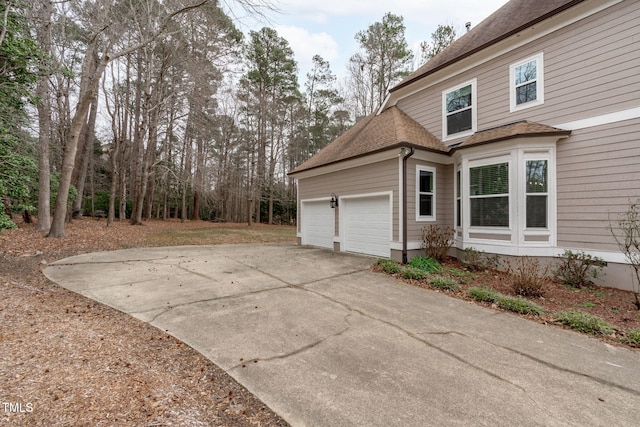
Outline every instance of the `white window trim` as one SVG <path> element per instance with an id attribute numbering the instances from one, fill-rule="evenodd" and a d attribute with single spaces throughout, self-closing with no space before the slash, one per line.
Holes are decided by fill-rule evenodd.
<path id="1" fill-rule="evenodd" d="M 474 134 L 477 130 L 477 112 L 478 108 L 477 95 L 477 79 L 475 78 L 450 88 L 442 92 L 442 127 L 443 141 L 447 141 L 469 136 Z M 448 134 L 447 123 L 446 98 L 447 93 L 457 90 L 470 85 L 471 87 L 471 98 L 472 96 L 471 107 L 472 127 L 470 130 L 457 133 L 450 135 Z"/>
<path id="2" fill-rule="evenodd" d="M 510 112 L 514 112 L 544 104 L 544 69 L 543 52 L 539 52 L 539 53 L 510 65 L 509 70 L 509 83 L 510 105 Z M 516 104 L 516 93 L 515 72 L 516 68 L 531 61 L 536 61 L 536 100 L 521 104 Z"/>
<path id="3" fill-rule="evenodd" d="M 432 221 L 436 221 L 436 184 L 436 169 L 433 167 L 422 165 L 416 165 L 416 172 L 415 203 L 416 221 L 419 222 Z M 433 177 L 432 205 L 432 215 L 429 216 L 425 215 L 420 215 L 420 172 L 422 171 L 431 172 Z"/>
<path id="4" fill-rule="evenodd" d="M 504 150 L 498 150 L 491 153 L 479 153 L 475 155 L 462 156 L 461 160 L 462 202 L 462 238 L 455 241 L 459 248 L 472 247 L 486 247 L 483 250 L 506 254 L 526 254 L 527 250 L 542 251 L 553 248 L 557 245 L 557 210 L 556 149 L 555 144 L 527 144 L 517 143 Z M 509 197 L 510 227 L 470 227 L 471 218 L 469 187 L 470 168 L 474 167 L 504 162 L 509 162 Z M 526 229 L 526 198 L 525 169 L 527 160 L 548 160 L 548 219 L 547 229 Z M 511 239 L 507 240 L 471 238 L 470 234 L 511 235 Z M 549 240 L 540 242 L 532 241 L 526 241 L 526 236 L 540 236 L 547 235 Z"/>

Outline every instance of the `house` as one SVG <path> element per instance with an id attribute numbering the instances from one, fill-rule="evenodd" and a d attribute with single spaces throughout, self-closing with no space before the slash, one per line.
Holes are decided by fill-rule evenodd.
<path id="1" fill-rule="evenodd" d="M 606 282 L 630 290 L 632 278 L 624 258 L 608 228 L 610 221 L 626 210 L 630 200 L 640 199 L 640 6 L 637 0 L 512 0 L 391 89 L 381 110 L 362 120 L 291 173 L 298 183 L 298 243 L 403 260 L 421 253 L 422 229 L 431 224 L 455 228 L 455 249 L 471 248 L 505 256 L 534 256 L 549 260 L 569 250 L 582 250 L 607 261 Z"/>

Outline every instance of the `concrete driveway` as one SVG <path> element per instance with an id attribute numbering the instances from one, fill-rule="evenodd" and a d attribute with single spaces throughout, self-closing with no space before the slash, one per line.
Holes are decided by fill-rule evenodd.
<path id="1" fill-rule="evenodd" d="M 46 276 L 62 286 L 148 322 L 186 342 L 217 364 L 294 426 L 559 425 L 637 426 L 640 422 L 640 352 L 617 347 L 569 331 L 524 320 L 516 316 L 480 307 L 436 292 L 407 285 L 369 270 L 374 259 L 297 246 L 269 244 L 135 249 L 82 255 L 55 262 L 45 270 Z"/>

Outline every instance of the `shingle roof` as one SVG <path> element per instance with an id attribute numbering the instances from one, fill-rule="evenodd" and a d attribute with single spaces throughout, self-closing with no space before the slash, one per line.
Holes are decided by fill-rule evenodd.
<path id="1" fill-rule="evenodd" d="M 378 115 L 374 113 L 361 120 L 339 137 L 315 155 L 295 169 L 291 174 L 337 162 L 366 155 L 400 146 L 412 146 L 422 149 L 446 154 L 449 150 L 440 140 L 394 105 Z"/>
<path id="2" fill-rule="evenodd" d="M 571 134 L 571 131 L 565 130 L 542 124 L 525 121 L 521 121 L 512 123 L 481 131 L 477 132 L 452 149 L 455 150 L 486 144 L 519 137 L 554 136 L 567 136 Z"/>
<path id="3" fill-rule="evenodd" d="M 506 4 L 465 34 L 436 56 L 419 68 L 390 90 L 392 92 L 408 85 L 413 82 L 437 71 L 527 28 L 584 1 L 585 0 L 512 0 Z"/>

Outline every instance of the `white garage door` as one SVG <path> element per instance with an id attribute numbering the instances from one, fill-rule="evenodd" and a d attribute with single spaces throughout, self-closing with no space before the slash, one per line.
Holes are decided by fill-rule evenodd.
<path id="1" fill-rule="evenodd" d="M 315 201 L 313 202 L 302 202 L 302 212 L 301 216 L 302 228 L 302 244 L 316 246 L 333 249 L 333 241 L 335 226 L 335 211 L 330 206 L 329 201 Z"/>
<path id="2" fill-rule="evenodd" d="M 390 257 L 391 216 L 389 196 L 376 196 L 341 200 L 341 208 L 344 220 L 344 246 L 347 251 L 385 257 Z"/>

